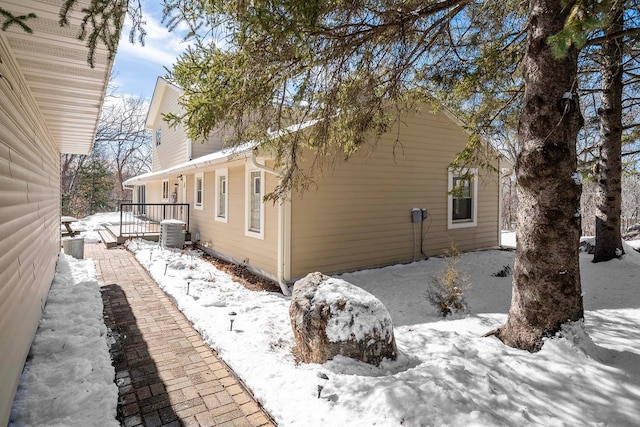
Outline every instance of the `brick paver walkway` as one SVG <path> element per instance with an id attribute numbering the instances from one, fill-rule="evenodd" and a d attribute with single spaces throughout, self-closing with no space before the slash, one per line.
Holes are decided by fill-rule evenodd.
<path id="1" fill-rule="evenodd" d="M 112 346 L 111 351 L 119 393 L 118 414 L 121 424 L 127 427 L 146 426 L 271 426 L 275 425 L 228 368 L 204 342 L 188 321 L 126 249 L 107 249 L 101 244 L 86 244 L 84 256 L 95 260 L 98 279 L 105 283 L 102 291 L 106 324 L 114 333 L 115 342 Z"/>

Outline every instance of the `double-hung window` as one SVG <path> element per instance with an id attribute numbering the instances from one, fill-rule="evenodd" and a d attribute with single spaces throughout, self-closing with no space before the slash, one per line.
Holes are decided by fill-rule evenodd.
<path id="1" fill-rule="evenodd" d="M 204 180 L 203 173 L 195 173 L 194 194 L 194 208 L 202 211 L 204 203 L 203 197 L 204 199 Z"/>
<path id="2" fill-rule="evenodd" d="M 215 175 L 216 180 L 215 185 L 215 192 L 216 196 L 215 203 L 215 221 L 227 222 L 228 218 L 228 169 L 222 169 L 216 170 Z"/>
<path id="3" fill-rule="evenodd" d="M 251 172 L 250 207 L 251 211 L 249 231 L 260 232 L 262 226 L 261 221 L 262 202 L 261 179 L 261 175 L 260 171 Z"/>
<path id="4" fill-rule="evenodd" d="M 248 170 L 246 177 L 246 188 L 247 192 L 246 207 L 246 228 L 245 235 L 253 237 L 264 239 L 264 207 L 263 203 L 264 187 L 264 172 L 257 170 Z"/>
<path id="5" fill-rule="evenodd" d="M 448 173 L 448 228 L 454 228 L 473 227 L 477 225 L 477 169 L 450 169 Z"/>

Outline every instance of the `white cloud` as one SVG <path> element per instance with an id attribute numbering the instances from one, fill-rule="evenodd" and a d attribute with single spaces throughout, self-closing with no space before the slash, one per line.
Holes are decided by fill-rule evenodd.
<path id="1" fill-rule="evenodd" d="M 147 33 L 144 39 L 144 46 L 137 41 L 133 44 L 129 42 L 129 34 L 131 26 L 129 22 L 124 26 L 118 50 L 118 56 L 125 59 L 144 61 L 170 68 L 177 58 L 189 44 L 183 41 L 180 29 L 170 32 L 166 28 L 159 20 L 149 14 L 144 17 L 146 23 L 144 27 Z"/>
<path id="2" fill-rule="evenodd" d="M 102 108 L 104 110 L 112 108 L 114 109 L 127 110 L 131 109 L 131 102 L 134 102 L 141 97 L 138 96 L 124 93 L 118 93 L 113 96 L 109 96 L 105 97 L 104 102 Z M 140 110 L 146 112 L 148 109 L 150 101 L 148 100 L 143 100 L 140 104 Z"/>

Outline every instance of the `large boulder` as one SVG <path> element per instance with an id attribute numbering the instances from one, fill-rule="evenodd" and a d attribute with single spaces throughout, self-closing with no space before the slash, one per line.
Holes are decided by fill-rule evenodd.
<path id="1" fill-rule="evenodd" d="M 316 272 L 308 275 L 295 283 L 290 306 L 290 318 L 296 342 L 295 353 L 303 363 L 323 363 L 337 355 L 341 355 L 377 365 L 385 358 L 395 360 L 397 353 L 391 317 L 385 306 L 372 294 L 343 280 L 330 277 Z"/>

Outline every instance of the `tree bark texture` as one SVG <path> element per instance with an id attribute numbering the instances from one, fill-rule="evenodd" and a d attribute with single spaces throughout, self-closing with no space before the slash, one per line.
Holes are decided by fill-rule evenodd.
<path id="1" fill-rule="evenodd" d="M 513 269 L 512 299 L 507 322 L 494 333 L 507 345 L 530 351 L 539 351 L 543 338 L 555 334 L 565 322 L 579 320 L 583 315 L 578 253 L 579 249 L 580 223 L 579 202 L 582 188 L 577 169 L 576 142 L 578 132 L 583 123 L 576 92 L 577 50 L 572 47 L 564 58 L 554 59 L 547 38 L 561 30 L 573 2 L 566 3 L 561 0 L 531 0 L 527 33 L 527 45 L 524 61 L 525 89 L 523 110 L 520 115 L 518 134 L 520 150 L 516 162 L 516 171 L 518 204 L 516 233 L 517 245 Z"/>
<path id="2" fill-rule="evenodd" d="M 598 111 L 601 126 L 600 131 L 601 142 L 598 164 L 598 190 L 596 212 L 596 241 L 593 262 L 607 261 L 620 256 L 624 253 L 622 243 L 620 218 L 621 214 L 621 184 L 622 166 L 621 162 L 622 140 L 622 119 L 623 61 L 622 42 L 620 38 L 615 38 L 603 43 L 602 48 L 602 92 L 601 105 Z M 605 36 L 623 31 L 623 17 L 622 10 L 618 9 L 615 15 L 611 26 L 605 30 Z"/>

